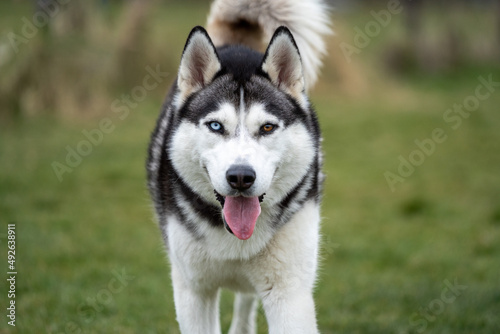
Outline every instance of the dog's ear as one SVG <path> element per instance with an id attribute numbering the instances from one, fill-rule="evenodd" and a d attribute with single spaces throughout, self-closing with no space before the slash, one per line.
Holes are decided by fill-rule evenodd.
<path id="1" fill-rule="evenodd" d="M 305 83 L 303 73 L 302 64 L 299 51 L 292 34 L 287 27 L 281 26 L 275 32 L 266 51 L 263 62 L 260 69 L 267 74 L 274 85 L 296 98 L 300 99 L 303 95 L 305 87 Z"/>
<path id="2" fill-rule="evenodd" d="M 203 27 L 198 26 L 193 28 L 188 38 L 183 52 L 177 80 L 178 87 L 181 93 L 181 100 L 185 100 L 190 95 L 201 89 L 210 83 L 213 79 L 217 72 L 222 68 L 215 48 L 207 32 Z"/>

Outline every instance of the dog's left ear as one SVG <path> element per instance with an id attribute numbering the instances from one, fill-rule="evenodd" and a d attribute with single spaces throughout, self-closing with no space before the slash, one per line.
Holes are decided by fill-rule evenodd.
<path id="1" fill-rule="evenodd" d="M 190 95 L 198 91 L 210 83 L 221 68 L 221 65 L 215 48 L 207 32 L 203 27 L 198 26 L 193 28 L 188 38 L 183 52 L 178 75 L 177 83 L 181 93 L 181 100 L 184 100 Z"/>
<path id="2" fill-rule="evenodd" d="M 268 75 L 274 85 L 296 98 L 300 98 L 303 94 L 305 89 L 305 84 L 300 54 L 292 34 L 287 27 L 281 26 L 275 32 L 266 51 L 263 62 L 261 66 L 262 71 Z"/>

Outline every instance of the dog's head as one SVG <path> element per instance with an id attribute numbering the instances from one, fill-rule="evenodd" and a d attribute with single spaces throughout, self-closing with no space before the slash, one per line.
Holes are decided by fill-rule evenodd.
<path id="1" fill-rule="evenodd" d="M 264 55 L 243 47 L 227 47 L 216 50 L 206 31 L 200 27 L 195 27 L 189 36 L 181 60 L 174 103 L 176 110 L 174 121 L 175 126 L 170 145 L 170 154 L 174 168 L 186 184 L 210 203 L 220 202 L 225 223 L 239 239 L 248 239 L 252 234 L 261 210 L 279 204 L 299 183 L 307 173 L 316 155 L 317 131 L 310 131 L 315 124 L 304 89 L 304 81 L 299 51 L 289 30 L 283 26 L 277 29 Z"/>

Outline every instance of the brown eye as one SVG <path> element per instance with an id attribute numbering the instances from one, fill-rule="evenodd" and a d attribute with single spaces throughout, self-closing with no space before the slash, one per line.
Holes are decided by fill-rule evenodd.
<path id="1" fill-rule="evenodd" d="M 271 133 L 274 129 L 275 131 L 276 126 L 272 124 L 266 124 L 261 127 L 261 132 L 265 134 L 267 133 Z"/>

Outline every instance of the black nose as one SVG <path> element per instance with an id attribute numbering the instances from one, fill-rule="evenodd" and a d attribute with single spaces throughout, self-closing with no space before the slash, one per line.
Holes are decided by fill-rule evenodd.
<path id="1" fill-rule="evenodd" d="M 249 189 L 254 183 L 256 178 L 256 174 L 254 170 L 250 167 L 245 165 L 232 165 L 226 173 L 226 177 L 227 181 L 232 188 L 237 190 L 242 191 Z"/>

